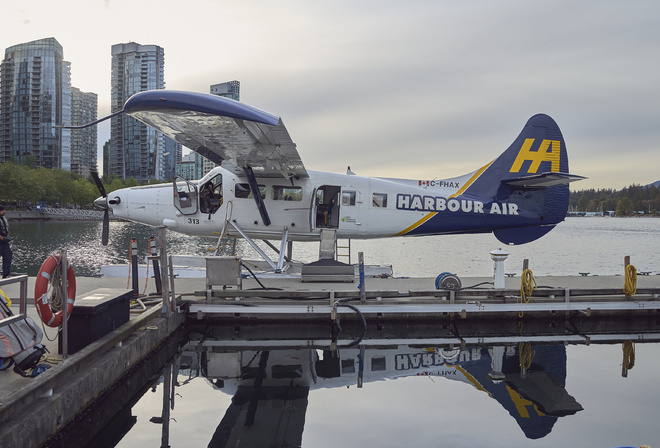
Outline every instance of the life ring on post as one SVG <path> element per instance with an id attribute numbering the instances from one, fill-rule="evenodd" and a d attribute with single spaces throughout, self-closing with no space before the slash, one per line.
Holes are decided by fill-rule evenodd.
<path id="1" fill-rule="evenodd" d="M 44 324 L 51 327 L 57 327 L 61 325 L 63 318 L 62 306 L 63 300 L 61 288 L 59 288 L 59 284 L 61 272 L 57 272 L 60 264 L 60 256 L 52 254 L 43 263 L 40 269 L 35 282 L 35 304 L 39 315 Z M 68 261 L 67 276 L 67 292 L 66 296 L 67 312 L 67 316 L 70 316 L 73 309 L 75 299 L 76 287 L 75 273 L 72 264 Z M 54 312 L 51 306 L 52 302 L 59 311 Z"/>

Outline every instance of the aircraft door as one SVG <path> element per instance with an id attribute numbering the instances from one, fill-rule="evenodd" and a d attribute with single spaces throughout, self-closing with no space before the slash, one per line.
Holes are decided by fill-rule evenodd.
<path id="1" fill-rule="evenodd" d="M 341 191 L 340 199 L 341 213 L 338 217 L 339 219 L 339 228 L 343 230 L 356 231 L 361 231 L 361 211 L 362 201 L 361 192 L 356 188 L 352 186 L 344 186 Z"/>
<path id="2" fill-rule="evenodd" d="M 198 193 L 196 185 L 181 177 L 175 176 L 173 183 L 173 193 L 174 205 L 181 214 L 186 215 L 191 215 L 197 213 L 198 209 Z"/>
<path id="3" fill-rule="evenodd" d="M 315 190 L 312 198 L 311 217 L 310 216 L 312 228 L 339 228 L 339 215 L 341 187 L 332 185 L 324 185 Z"/>

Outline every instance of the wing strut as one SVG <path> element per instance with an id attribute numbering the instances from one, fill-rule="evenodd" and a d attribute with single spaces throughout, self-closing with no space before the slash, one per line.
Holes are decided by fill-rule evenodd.
<path id="1" fill-rule="evenodd" d="M 271 222 L 262 197 L 253 171 L 250 166 L 245 166 L 243 169 L 248 179 L 248 182 L 264 225 L 269 226 Z"/>

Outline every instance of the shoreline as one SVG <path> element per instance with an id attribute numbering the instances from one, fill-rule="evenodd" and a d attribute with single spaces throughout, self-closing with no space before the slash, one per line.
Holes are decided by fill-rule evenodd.
<path id="1" fill-rule="evenodd" d="M 86 212 L 91 212 L 95 213 L 98 212 L 98 217 L 92 216 L 82 216 L 58 214 L 32 210 L 15 210 L 7 209 L 7 217 L 11 223 L 11 221 L 67 221 L 72 220 L 79 221 L 83 220 L 94 221 L 103 221 L 103 212 L 95 210 L 83 210 Z M 112 220 L 117 219 L 112 216 L 109 217 Z M 74 209 L 61 209 L 64 210 L 76 210 Z"/>

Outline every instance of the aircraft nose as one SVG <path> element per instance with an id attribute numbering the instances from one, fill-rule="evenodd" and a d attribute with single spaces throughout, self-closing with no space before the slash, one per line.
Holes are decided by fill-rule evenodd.
<path id="1" fill-rule="evenodd" d="M 104 209 L 109 209 L 107 199 L 106 197 L 100 197 L 93 201 L 93 203 L 94 205 L 99 208 Z"/>

